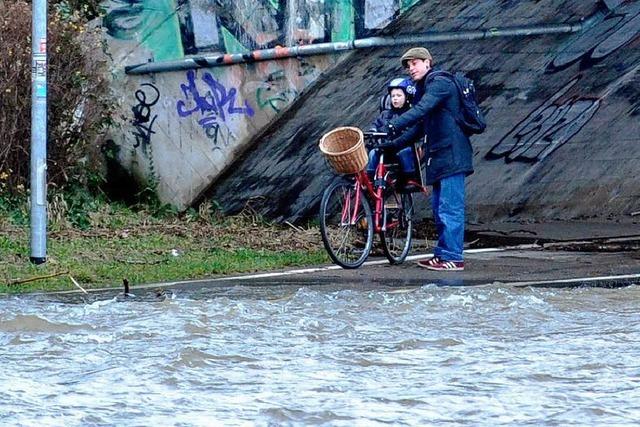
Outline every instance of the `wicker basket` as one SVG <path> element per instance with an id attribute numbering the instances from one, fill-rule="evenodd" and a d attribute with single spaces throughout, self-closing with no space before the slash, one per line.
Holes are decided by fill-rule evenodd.
<path id="1" fill-rule="evenodd" d="M 364 142 L 364 137 L 363 133 L 359 128 L 353 127 L 339 127 L 325 134 L 321 139 L 319 145 L 320 150 L 337 173 L 344 174 L 354 174 L 364 169 L 368 161 L 368 157 Z"/>

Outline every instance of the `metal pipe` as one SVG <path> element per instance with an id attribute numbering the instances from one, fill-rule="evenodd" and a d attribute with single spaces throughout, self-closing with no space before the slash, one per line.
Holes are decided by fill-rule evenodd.
<path id="1" fill-rule="evenodd" d="M 32 7 L 32 97 L 31 124 L 30 197 L 31 250 L 30 261 L 35 264 L 41 264 L 46 262 L 47 199 L 46 195 L 47 121 L 47 0 L 33 0 Z"/>
<path id="2" fill-rule="evenodd" d="M 375 37 L 359 39 L 345 42 L 332 42 L 298 46 L 280 47 L 258 50 L 250 52 L 207 56 L 196 56 L 173 61 L 151 62 L 129 66 L 125 66 L 125 73 L 133 75 L 213 67 L 270 60 L 340 52 L 348 50 L 426 43 L 468 40 L 475 40 L 499 37 L 524 37 L 553 34 L 575 33 L 586 29 L 605 16 L 600 11 L 587 18 L 573 23 L 499 28 L 492 28 L 481 30 L 446 32 L 437 32 L 391 37 Z"/>

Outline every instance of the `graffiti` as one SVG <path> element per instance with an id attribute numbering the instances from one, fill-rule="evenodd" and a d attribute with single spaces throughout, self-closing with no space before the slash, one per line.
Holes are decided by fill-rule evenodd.
<path id="1" fill-rule="evenodd" d="M 236 140 L 236 138 L 228 127 L 223 124 L 218 123 L 214 123 L 206 128 L 205 132 L 207 136 L 212 142 L 212 147 L 213 151 L 220 150 L 224 147 L 226 147 Z"/>
<path id="2" fill-rule="evenodd" d="M 563 102 L 559 101 L 579 79 L 575 79 L 530 114 L 497 143 L 484 157 L 488 160 L 503 158 L 507 163 L 515 161 L 519 162 L 530 163 L 541 161 L 572 138 L 594 116 L 600 105 L 600 99 L 590 99 L 574 97 Z"/>
<path id="3" fill-rule="evenodd" d="M 111 0 L 122 6 L 111 9 L 103 18 L 102 23 L 110 36 L 116 39 L 137 41 L 153 52 L 155 60 L 163 60 L 179 58 L 184 56 L 182 42 L 180 34 L 180 27 L 174 0 Z"/>
<path id="4" fill-rule="evenodd" d="M 268 106 L 277 113 L 292 102 L 298 95 L 296 88 L 284 87 L 280 86 L 289 86 L 285 76 L 284 70 L 278 70 L 269 74 L 265 81 L 256 89 L 256 98 L 259 109 L 263 109 Z"/>
<path id="5" fill-rule="evenodd" d="M 592 62 L 601 60 L 640 35 L 640 2 L 628 2 L 611 13 L 601 22 L 575 38 L 547 65 L 547 72 L 552 73 L 563 70 L 579 61 L 585 66 Z"/>
<path id="6" fill-rule="evenodd" d="M 204 2 L 195 2 L 188 8 L 183 8 L 179 16 L 180 27 L 183 47 L 185 54 L 195 54 L 206 51 L 223 52 L 225 51 L 220 29 L 219 20 L 217 15 L 210 5 Z"/>
<path id="7" fill-rule="evenodd" d="M 207 52 L 226 53 L 236 53 L 287 45 L 302 45 L 332 41 L 346 41 L 358 37 L 365 37 L 382 28 L 418 1 L 416 0 L 220 0 L 215 1 L 189 0 L 112 0 L 102 22 L 109 35 L 115 39 L 136 41 L 152 52 L 154 60 L 165 60 L 181 58 L 186 54 L 194 54 Z"/>
<path id="8" fill-rule="evenodd" d="M 262 109 L 267 106 L 271 107 L 277 114 L 279 112 L 288 105 L 297 97 L 298 93 L 295 89 L 286 89 L 277 92 L 273 92 L 270 87 L 264 88 L 261 87 L 257 89 L 256 95 L 258 106 Z"/>
<path id="9" fill-rule="evenodd" d="M 267 1 L 245 0 L 221 0 L 218 10 L 221 23 L 238 42 L 248 50 L 253 50 L 268 47 L 273 47 L 277 44 L 282 44 L 282 35 L 283 11 L 280 7 L 280 3 L 275 5 Z"/>
<path id="10" fill-rule="evenodd" d="M 315 78 L 319 75 L 319 71 L 316 68 L 316 66 L 310 63 L 305 61 L 304 58 L 300 58 L 300 66 L 298 72 L 298 76 L 302 77 L 309 76 L 310 76 L 310 80 L 315 80 Z"/>
<path id="11" fill-rule="evenodd" d="M 184 100 L 178 100 L 176 106 L 179 117 L 187 117 L 193 114 L 198 113 L 204 116 L 197 121 L 205 130 L 213 126 L 220 121 L 226 121 L 229 115 L 244 115 L 251 117 L 255 114 L 253 109 L 245 99 L 243 108 L 236 106 L 237 90 L 235 87 L 228 90 L 225 86 L 215 79 L 211 73 L 205 72 L 202 77 L 202 81 L 207 85 L 207 90 L 202 96 L 196 83 L 196 71 L 190 69 L 187 73 L 187 84 L 181 84 L 180 86 L 185 98 Z"/>
<path id="12" fill-rule="evenodd" d="M 390 23 L 397 9 L 396 2 L 395 0 L 381 0 L 374 2 L 366 2 L 365 6 L 364 15 L 365 27 L 372 28 L 382 27 Z"/>
<path id="13" fill-rule="evenodd" d="M 134 148 L 142 147 L 143 152 L 147 155 L 147 148 L 150 143 L 151 135 L 155 133 L 153 130 L 153 126 L 158 114 L 151 116 L 151 109 L 159 100 L 160 94 L 157 88 L 152 83 L 144 83 L 135 93 L 135 97 L 138 103 L 131 108 L 134 117 L 131 122 L 135 129 L 133 133 L 135 140 Z"/>

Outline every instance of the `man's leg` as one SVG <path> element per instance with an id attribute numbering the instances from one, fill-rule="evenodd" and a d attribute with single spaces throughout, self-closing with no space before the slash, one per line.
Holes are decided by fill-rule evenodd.
<path id="1" fill-rule="evenodd" d="M 440 218 L 439 213 L 439 208 L 441 187 L 440 182 L 433 183 L 431 198 L 432 212 L 437 235 L 438 235 L 438 242 L 434 250 L 434 256 L 439 258 L 440 254 L 440 250 L 441 238 L 443 231 L 443 224 Z"/>
<path id="2" fill-rule="evenodd" d="M 463 172 L 443 179 L 439 182 L 439 195 L 437 205 L 437 212 L 434 207 L 434 216 L 439 238 L 434 254 L 445 261 L 463 261 L 464 225 L 465 212 L 464 195 L 464 182 L 465 176 Z M 434 184 L 434 197 L 435 195 L 435 186 Z"/>

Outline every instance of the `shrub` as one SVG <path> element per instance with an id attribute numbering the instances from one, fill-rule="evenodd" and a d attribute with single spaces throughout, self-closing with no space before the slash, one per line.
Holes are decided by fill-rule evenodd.
<path id="1" fill-rule="evenodd" d="M 48 126 L 47 150 L 49 184 L 54 188 L 64 188 L 70 184 L 86 187 L 101 169 L 98 138 L 104 127 L 110 123 L 112 104 L 108 96 L 108 74 L 105 61 L 99 60 L 102 50 L 101 37 L 96 31 L 88 29 L 88 18 L 94 17 L 99 11 L 96 1 L 69 0 L 64 2 L 50 2 L 48 14 Z M 28 186 L 30 171 L 29 159 L 31 130 L 31 3 L 23 0 L 2 0 L 0 4 L 0 44 L 3 48 L 0 57 L 0 175 L 4 178 L 0 187 L 0 196 L 21 194 Z"/>

